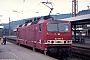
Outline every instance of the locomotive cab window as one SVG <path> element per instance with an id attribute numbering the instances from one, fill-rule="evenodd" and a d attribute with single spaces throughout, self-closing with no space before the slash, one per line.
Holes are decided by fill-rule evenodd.
<path id="1" fill-rule="evenodd" d="M 62 32 L 69 32 L 69 24 L 62 23 L 64 24 L 59 24 L 59 31 Z"/>
<path id="2" fill-rule="evenodd" d="M 39 24 L 39 31 L 43 30 L 42 29 L 41 24 Z"/>
<path id="3" fill-rule="evenodd" d="M 58 23 L 48 23 L 47 26 L 47 31 L 54 32 L 58 32 Z"/>

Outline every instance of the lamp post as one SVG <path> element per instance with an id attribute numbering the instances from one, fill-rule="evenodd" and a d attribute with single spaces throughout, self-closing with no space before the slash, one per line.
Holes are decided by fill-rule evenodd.
<path id="1" fill-rule="evenodd" d="M 9 18 L 9 37 L 11 33 L 10 30 L 10 16 Z"/>
<path id="2" fill-rule="evenodd" d="M 88 10 L 89 12 L 90 10 L 90 6 L 87 6 Z M 90 14 L 90 12 L 87 13 Z"/>

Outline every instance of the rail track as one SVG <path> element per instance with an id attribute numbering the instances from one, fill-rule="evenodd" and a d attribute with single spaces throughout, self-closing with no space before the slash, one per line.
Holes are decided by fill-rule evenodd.
<path id="1" fill-rule="evenodd" d="M 77 57 L 80 58 L 84 59 L 85 60 L 90 60 L 90 48 L 78 46 L 73 46 L 72 49 L 72 55 Z"/>
<path id="2" fill-rule="evenodd" d="M 68 57 L 70 58 L 65 58 L 65 59 L 62 57 L 50 56 L 53 57 L 59 60 L 72 60 L 76 59 L 77 60 L 77 59 L 84 60 L 90 60 L 90 48 L 77 46 L 72 46 L 72 56 Z M 15 44 L 16 44 L 16 38 L 11 37 L 13 38 L 11 38 L 7 37 L 7 41 L 11 42 Z"/>

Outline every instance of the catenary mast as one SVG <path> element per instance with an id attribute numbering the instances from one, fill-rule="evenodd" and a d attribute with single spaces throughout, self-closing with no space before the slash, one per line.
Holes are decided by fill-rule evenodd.
<path id="1" fill-rule="evenodd" d="M 78 0 L 72 0 L 72 17 L 73 17 L 77 16 L 78 10 Z"/>

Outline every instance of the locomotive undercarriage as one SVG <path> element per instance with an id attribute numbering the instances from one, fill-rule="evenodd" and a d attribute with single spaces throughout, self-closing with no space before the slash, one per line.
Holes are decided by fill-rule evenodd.
<path id="1" fill-rule="evenodd" d="M 47 50 L 47 55 L 54 56 L 65 57 L 63 58 L 71 56 L 71 48 L 68 47 L 64 47 L 59 46 L 55 47 L 48 47 Z"/>

